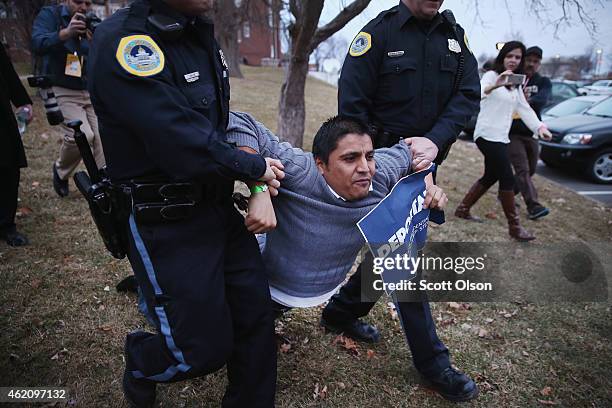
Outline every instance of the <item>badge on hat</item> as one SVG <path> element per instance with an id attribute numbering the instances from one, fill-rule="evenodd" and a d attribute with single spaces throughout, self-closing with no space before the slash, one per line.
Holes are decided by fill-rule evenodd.
<path id="1" fill-rule="evenodd" d="M 460 53 L 461 52 L 461 48 L 459 43 L 457 40 L 453 39 L 448 39 L 448 46 L 449 50 L 456 53 Z"/>
<path id="2" fill-rule="evenodd" d="M 147 35 L 131 35 L 121 39 L 116 52 L 116 57 L 122 68 L 131 74 L 142 77 L 147 77 L 157 74 L 163 70 L 165 62 L 165 58 L 163 53 L 159 47 L 152 38 Z"/>
<path id="3" fill-rule="evenodd" d="M 372 43 L 370 34 L 365 32 L 360 32 L 354 39 L 350 47 L 349 54 L 354 57 L 357 57 L 365 54 L 371 47 Z"/>

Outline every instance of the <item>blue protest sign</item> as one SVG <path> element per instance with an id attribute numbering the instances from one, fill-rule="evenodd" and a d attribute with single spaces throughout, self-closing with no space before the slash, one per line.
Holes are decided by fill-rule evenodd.
<path id="1" fill-rule="evenodd" d="M 387 196 L 373 209 L 357 223 L 360 230 L 365 239 L 374 258 L 374 273 L 380 274 L 384 283 L 397 283 L 413 279 L 416 275 L 416 265 L 414 261 L 426 242 L 428 221 L 430 217 L 430 209 L 422 207 L 426 196 L 425 177 L 434 171 L 435 164 L 429 168 L 400 179 Z M 432 221 L 440 223 L 440 211 L 435 221 L 432 213 Z"/>

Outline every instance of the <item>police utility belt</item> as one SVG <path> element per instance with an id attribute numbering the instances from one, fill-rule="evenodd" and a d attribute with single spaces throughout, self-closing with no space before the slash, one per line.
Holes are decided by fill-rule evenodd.
<path id="1" fill-rule="evenodd" d="M 373 139 L 373 144 L 375 149 L 389 147 L 391 147 L 398 143 L 407 136 L 394 133 L 386 131 L 380 126 L 373 124 L 368 125 L 369 132 Z M 434 161 L 437 165 L 441 165 L 442 163 L 447 157 L 449 153 L 452 143 L 445 146 L 438 154 Z"/>
<path id="2" fill-rule="evenodd" d="M 195 206 L 201 199 L 201 189 L 193 183 L 170 183 L 146 182 L 133 180 L 125 185 L 123 190 L 130 195 L 131 207 L 131 212 L 134 216 L 135 221 L 140 224 L 162 223 L 182 220 L 191 217 Z"/>

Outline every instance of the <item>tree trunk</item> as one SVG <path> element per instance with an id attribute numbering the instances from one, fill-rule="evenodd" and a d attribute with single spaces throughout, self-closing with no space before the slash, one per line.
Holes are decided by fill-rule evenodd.
<path id="1" fill-rule="evenodd" d="M 341 11 L 334 19 L 324 26 L 317 29 L 323 6 L 323 0 L 290 0 L 290 11 L 295 18 L 295 22 L 289 29 L 291 41 L 291 57 L 287 71 L 285 81 L 281 89 L 281 95 L 279 103 L 278 134 L 281 139 L 291 142 L 293 146 L 302 147 L 305 124 L 305 105 L 304 92 L 310 54 L 324 41 L 347 24 L 350 20 L 366 8 L 371 0 L 355 0 Z"/>
<path id="2" fill-rule="evenodd" d="M 304 95 L 306 78 L 308 73 L 308 56 L 298 58 L 292 58 L 288 67 L 285 82 L 282 86 L 279 107 L 278 134 L 280 138 L 289 142 L 294 146 L 301 147 L 303 143 L 303 139 L 305 123 L 305 99 Z"/>
<path id="3" fill-rule="evenodd" d="M 302 147 L 305 118 L 305 103 L 304 94 L 306 78 L 308 71 L 308 65 L 309 57 L 312 52 L 311 41 L 315 33 L 323 7 L 323 0 L 302 0 L 301 2 L 291 1 L 291 12 L 297 20 L 289 30 L 291 39 L 291 56 L 285 79 L 281 89 L 281 94 L 279 102 L 278 134 L 281 139 L 291 142 L 296 147 Z"/>

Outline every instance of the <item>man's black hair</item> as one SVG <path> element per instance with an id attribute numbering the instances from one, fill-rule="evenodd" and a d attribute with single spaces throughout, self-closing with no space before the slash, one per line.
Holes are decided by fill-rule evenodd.
<path id="1" fill-rule="evenodd" d="M 352 133 L 362 135 L 369 135 L 367 127 L 360 122 L 350 118 L 339 116 L 335 116 L 324 122 L 318 131 L 314 138 L 312 152 L 314 157 L 318 158 L 327 164 L 331 152 L 336 149 L 339 141 L 345 136 Z"/>

